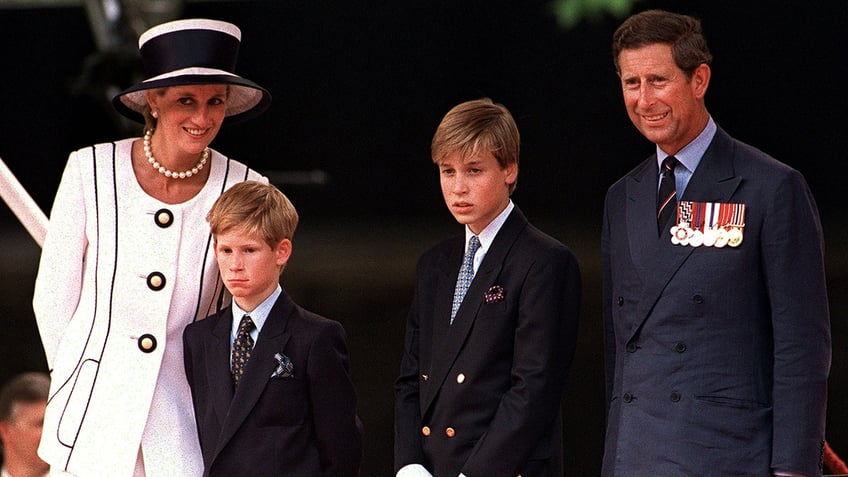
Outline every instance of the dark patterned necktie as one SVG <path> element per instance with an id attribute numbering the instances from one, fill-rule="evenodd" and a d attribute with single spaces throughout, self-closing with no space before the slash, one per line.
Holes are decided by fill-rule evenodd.
<path id="1" fill-rule="evenodd" d="M 669 156 L 663 160 L 661 167 L 662 173 L 657 200 L 657 220 L 658 234 L 661 235 L 677 208 L 676 191 L 675 177 L 674 170 L 679 162 L 674 156 Z"/>
<path id="2" fill-rule="evenodd" d="M 240 322 L 236 338 L 233 344 L 231 363 L 232 375 L 234 384 L 237 385 L 244 372 L 246 364 L 250 357 L 254 342 L 253 338 L 249 334 L 255 327 L 255 326 L 249 315 L 244 314 Z"/>
<path id="3" fill-rule="evenodd" d="M 451 318 L 450 323 L 452 323 L 474 276 L 473 265 L 474 261 L 474 257 L 480 245 L 479 240 L 477 236 L 472 236 L 469 240 L 469 245 L 468 250 L 465 255 L 462 264 L 457 280 L 451 313 Z"/>

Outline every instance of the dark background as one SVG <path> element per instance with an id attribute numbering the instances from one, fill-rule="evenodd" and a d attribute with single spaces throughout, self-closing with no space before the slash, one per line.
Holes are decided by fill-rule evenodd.
<path id="1" fill-rule="evenodd" d="M 446 236 L 461 233 L 442 203 L 436 171 L 429 159 L 429 140 L 443 114 L 458 102 L 486 95 L 511 108 L 522 134 L 521 174 L 514 200 L 535 224 L 571 247 L 580 259 L 584 289 L 578 349 L 564 401 L 568 475 L 598 475 L 603 445 L 603 394 L 599 254 L 600 219 L 605 188 L 654 150 L 627 119 L 609 51 L 610 37 L 622 19 L 605 13 L 568 29 L 559 26 L 548 1 L 363 1 L 190 1 L 182 14 L 231 20 L 244 31 L 238 73 L 268 88 L 275 98 L 270 110 L 257 120 L 223 129 L 213 147 L 266 173 L 292 199 L 302 216 L 293 258 L 283 277 L 283 284 L 301 305 L 342 322 L 347 332 L 366 436 L 365 476 L 391 476 L 393 383 L 401 351 L 405 312 L 410 301 L 415 260 L 424 250 Z M 636 1 L 634 12 L 656 6 L 701 17 L 715 60 L 706 105 L 720 126 L 736 137 L 760 148 L 805 173 L 819 205 L 827 244 L 827 265 L 833 332 L 833 357 L 827 437 L 837 452 L 848 455 L 846 359 L 848 300 L 848 222 L 841 183 L 848 157 L 845 36 L 848 2 L 732 2 L 731 1 Z M 45 211 L 49 210 L 68 152 L 91 143 L 116 139 L 123 134 L 82 84 L 96 71 L 83 66 L 99 58 L 83 7 L 66 7 L 1 9 L 0 155 Z M 6 207 L 0 207 L 0 315 L 4 325 L 0 338 L 0 382 L 21 371 L 46 368 L 30 304 L 39 250 Z"/>

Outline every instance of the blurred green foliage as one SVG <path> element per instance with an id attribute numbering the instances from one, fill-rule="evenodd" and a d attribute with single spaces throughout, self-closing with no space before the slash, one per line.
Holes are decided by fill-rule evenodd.
<path id="1" fill-rule="evenodd" d="M 611 14 L 618 18 L 622 18 L 630 13 L 632 6 L 639 0 L 552 0 L 551 6 L 559 25 L 565 29 L 571 29 L 578 25 L 582 20 L 593 21 L 597 21 L 606 14 Z"/>

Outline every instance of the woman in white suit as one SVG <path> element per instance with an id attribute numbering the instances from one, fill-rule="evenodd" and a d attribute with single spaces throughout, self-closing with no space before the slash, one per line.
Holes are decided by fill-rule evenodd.
<path id="1" fill-rule="evenodd" d="M 51 388 L 39 453 L 56 475 L 99 476 L 191 476 L 203 473 L 190 394 L 183 369 L 182 331 L 187 324 L 206 317 L 220 306 L 223 291 L 213 255 L 205 215 L 222 191 L 245 179 L 268 181 L 253 170 L 208 148 L 223 124 L 254 117 L 268 108 L 271 98 L 267 90 L 233 73 L 240 42 L 240 29 L 229 23 L 211 20 L 182 20 L 153 27 L 139 38 L 140 53 L 149 79 L 118 94 L 113 103 L 122 114 L 145 124 L 144 137 L 91 146 L 71 153 L 54 202 L 35 286 L 34 309 L 51 373 Z"/>

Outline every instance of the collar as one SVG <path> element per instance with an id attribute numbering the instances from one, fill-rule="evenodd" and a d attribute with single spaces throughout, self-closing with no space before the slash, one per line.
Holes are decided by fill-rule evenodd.
<path id="1" fill-rule="evenodd" d="M 514 204 L 510 199 L 505 209 L 482 230 L 480 234 L 477 234 L 480 244 L 480 248 L 478 251 L 478 256 L 483 256 L 494 240 L 497 234 L 514 208 Z M 465 249 L 467 250 L 469 238 L 475 234 L 465 225 Z"/>
<path id="2" fill-rule="evenodd" d="M 707 124 L 700 134 L 692 141 L 674 155 L 683 166 L 692 174 L 699 164 L 704 154 L 712 141 L 717 130 L 717 127 L 712 117 L 709 116 Z M 663 160 L 670 155 L 663 151 L 657 146 L 656 151 L 658 169 L 661 169 L 661 165 Z"/>
<path id="3" fill-rule="evenodd" d="M 238 327 L 242 316 L 245 314 L 249 314 L 256 328 L 255 330 L 257 334 L 260 332 L 272 309 L 282 291 L 282 287 L 278 284 L 273 293 L 251 312 L 247 312 L 240 308 L 234 298 L 232 301 L 232 314 L 231 336 L 235 337 L 238 331 Z"/>

